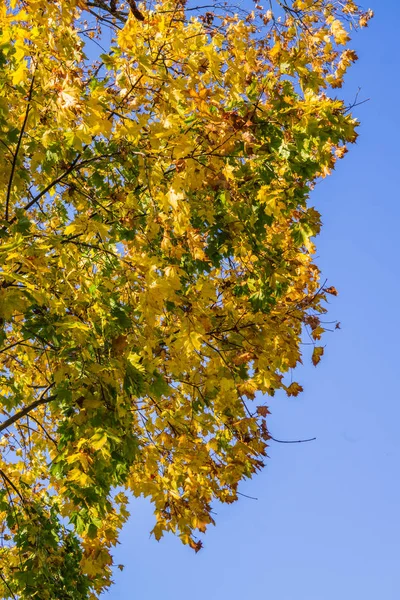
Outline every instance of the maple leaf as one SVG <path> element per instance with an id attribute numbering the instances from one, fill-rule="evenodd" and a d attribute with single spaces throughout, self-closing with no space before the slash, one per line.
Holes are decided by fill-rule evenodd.
<path id="1" fill-rule="evenodd" d="M 299 384 L 297 382 L 293 382 L 286 388 L 286 392 L 288 396 L 292 396 L 296 397 L 303 391 L 303 387 Z"/>
<path id="2" fill-rule="evenodd" d="M 263 417 L 267 417 L 266 416 L 271 413 L 270 412 L 268 408 L 269 407 L 263 406 L 258 406 L 257 409 L 257 414 Z"/>
<path id="3" fill-rule="evenodd" d="M 312 358 L 312 362 L 315 367 L 320 361 L 324 353 L 324 347 L 315 346 L 313 351 Z"/>

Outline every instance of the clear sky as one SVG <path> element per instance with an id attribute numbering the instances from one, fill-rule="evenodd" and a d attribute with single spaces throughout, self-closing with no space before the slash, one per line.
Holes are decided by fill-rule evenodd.
<path id="1" fill-rule="evenodd" d="M 114 559 L 125 564 L 125 571 L 116 573 L 116 585 L 104 596 L 105 600 L 226 600 L 269 599 L 282 600 L 400 600 L 400 494 L 399 309 L 400 294 L 399 271 L 400 217 L 399 190 L 400 164 L 399 139 L 399 50 L 400 0 L 368 0 L 376 15 L 369 28 L 355 36 L 354 44 L 361 59 L 348 76 L 345 96 L 350 100 L 361 86 L 360 99 L 372 99 L 355 110 L 362 122 L 359 139 L 331 177 L 319 184 L 311 200 L 323 213 L 324 229 L 318 241 L 318 262 L 331 285 L 335 285 L 341 294 L 331 301 L 329 318 L 341 320 L 342 330 L 326 335 L 326 353 L 318 368 L 306 365 L 298 376 L 306 391 L 297 398 L 276 397 L 270 400 L 269 430 L 276 438 L 291 439 L 317 436 L 317 441 L 301 445 L 282 445 L 271 442 L 267 466 L 261 474 L 241 487 L 242 492 L 259 498 L 255 501 L 243 497 L 233 506 L 215 506 L 217 527 L 209 530 L 204 540 L 204 549 L 196 555 L 171 535 L 158 542 L 148 537 L 152 524 L 152 510 L 145 500 L 132 504 L 132 516 L 124 531 Z"/>

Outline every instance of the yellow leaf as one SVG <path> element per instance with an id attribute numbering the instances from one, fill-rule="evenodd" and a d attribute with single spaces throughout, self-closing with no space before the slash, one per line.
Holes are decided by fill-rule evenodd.
<path id="1" fill-rule="evenodd" d="M 191 343 L 196 350 L 199 352 L 202 346 L 202 335 L 195 331 L 191 331 L 190 334 L 190 339 Z"/>
<path id="2" fill-rule="evenodd" d="M 347 32 L 344 28 L 340 20 L 334 18 L 330 24 L 331 32 L 334 38 L 336 43 L 340 45 L 345 45 L 350 38 Z"/>
<path id="3" fill-rule="evenodd" d="M 18 234 L 17 234 L 14 239 L 14 240 L 8 243 L 0 245 L 0 253 L 8 253 L 13 250 L 20 246 L 23 243 L 24 239 L 22 235 Z"/>
<path id="4" fill-rule="evenodd" d="M 91 444 L 94 449 L 99 450 L 107 443 L 107 437 L 106 433 L 102 432 L 98 432 L 93 436 L 90 439 Z"/>
<path id="5" fill-rule="evenodd" d="M 83 408 L 88 408 L 93 409 L 98 408 L 103 405 L 103 403 L 100 399 L 90 398 L 85 398 L 83 401 Z"/>
<path id="6" fill-rule="evenodd" d="M 82 471 L 77 468 L 74 468 L 68 473 L 67 478 L 70 481 L 76 482 L 81 486 L 86 487 L 92 484 L 93 482 L 91 478 Z"/>
<path id="7" fill-rule="evenodd" d="M 18 85 L 23 82 L 26 78 L 27 72 L 27 66 L 25 62 L 26 61 L 22 61 L 19 66 L 17 70 L 13 73 L 12 81 L 14 85 Z"/>

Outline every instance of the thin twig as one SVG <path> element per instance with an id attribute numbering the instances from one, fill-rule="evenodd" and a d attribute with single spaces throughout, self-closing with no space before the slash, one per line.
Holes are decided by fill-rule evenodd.
<path id="1" fill-rule="evenodd" d="M 275 438 L 269 434 L 268 435 L 269 439 L 270 439 L 278 443 L 287 444 L 294 444 L 305 443 L 309 442 L 314 441 L 317 439 L 316 437 L 308 439 L 296 440 L 280 440 Z"/>
<path id="2" fill-rule="evenodd" d="M 245 497 L 249 499 L 256 500 L 258 500 L 258 498 L 247 495 L 240 492 L 235 492 L 239 495 Z"/>

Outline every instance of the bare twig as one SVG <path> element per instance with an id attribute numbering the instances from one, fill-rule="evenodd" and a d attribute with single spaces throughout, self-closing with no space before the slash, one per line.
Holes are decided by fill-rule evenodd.
<path id="1" fill-rule="evenodd" d="M 258 498 L 247 495 L 240 492 L 236 492 L 237 494 L 246 498 L 254 500 L 258 500 Z"/>
<path id="2" fill-rule="evenodd" d="M 305 443 L 309 442 L 314 441 L 317 439 L 316 437 L 308 439 L 296 440 L 280 440 L 275 438 L 269 434 L 268 435 L 269 439 L 270 439 L 278 443 L 287 444 L 294 444 Z"/>

